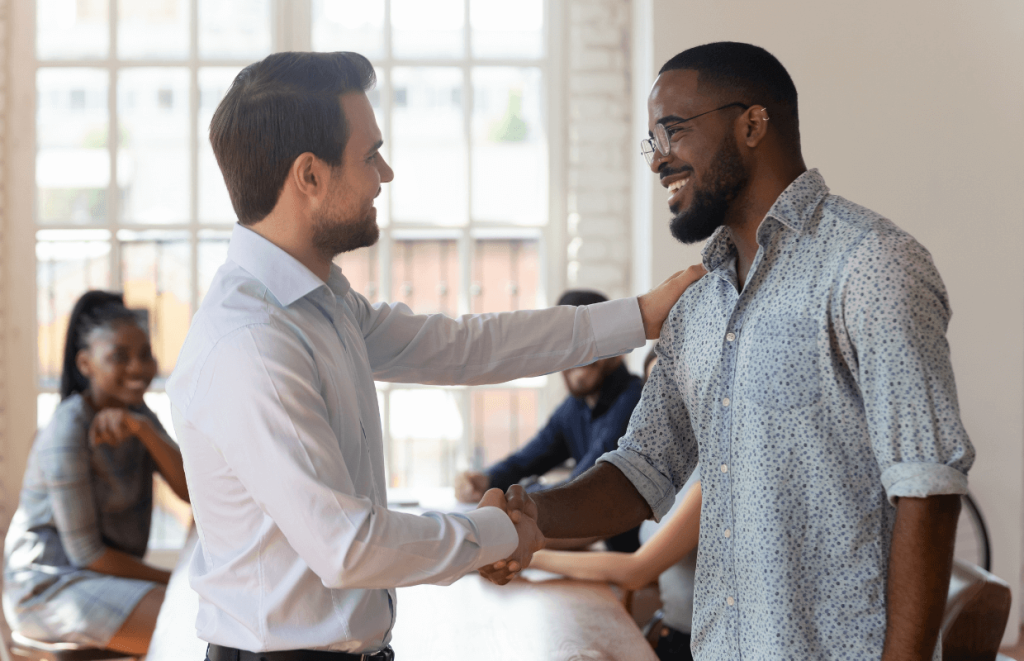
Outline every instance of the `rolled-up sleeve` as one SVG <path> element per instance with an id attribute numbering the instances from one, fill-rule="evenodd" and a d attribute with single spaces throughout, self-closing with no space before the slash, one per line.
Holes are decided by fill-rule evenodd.
<path id="1" fill-rule="evenodd" d="M 656 349 L 658 359 L 629 422 L 625 435 L 619 440 L 619 448 L 601 456 L 596 463 L 607 462 L 615 466 L 629 479 L 651 507 L 655 520 L 660 520 L 672 507 L 676 494 L 696 468 L 698 461 L 698 447 L 688 411 L 675 378 L 675 361 L 674 336 L 681 331 L 680 309 L 678 305 L 666 322 Z"/>
<path id="2" fill-rule="evenodd" d="M 922 498 L 934 495 L 967 493 L 967 475 L 976 455 L 961 421 L 946 332 L 951 313 L 945 288 L 928 252 L 910 236 L 896 232 L 869 234 L 850 256 L 841 290 L 843 317 L 855 358 L 853 373 L 863 398 L 869 434 L 889 501 L 894 504 L 900 496 Z"/>

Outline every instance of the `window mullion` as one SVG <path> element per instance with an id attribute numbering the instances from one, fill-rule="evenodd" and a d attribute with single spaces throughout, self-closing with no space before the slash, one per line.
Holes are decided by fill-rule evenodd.
<path id="1" fill-rule="evenodd" d="M 120 244 L 117 234 L 120 218 L 120 192 L 118 178 L 118 162 L 120 135 L 117 96 L 118 96 L 119 76 L 117 41 L 118 19 L 118 0 L 110 0 L 108 12 L 109 22 L 108 92 L 108 146 L 110 162 L 108 192 L 108 227 L 110 231 L 110 282 L 112 290 L 121 291 L 123 287 L 120 258 Z"/>
<path id="2" fill-rule="evenodd" d="M 198 82 L 198 31 L 199 27 L 198 16 L 199 0 L 189 0 L 190 22 L 189 49 L 190 103 L 189 157 L 190 177 L 189 233 L 190 249 L 190 294 L 191 314 L 197 313 L 199 302 L 198 265 L 198 187 L 199 183 L 198 170 L 198 160 L 200 93 Z"/>

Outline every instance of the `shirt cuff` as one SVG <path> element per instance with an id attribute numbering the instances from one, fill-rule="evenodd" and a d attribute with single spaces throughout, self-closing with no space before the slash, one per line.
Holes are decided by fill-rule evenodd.
<path id="1" fill-rule="evenodd" d="M 881 480 L 891 504 L 895 506 L 897 498 L 902 497 L 924 498 L 932 495 L 963 494 L 967 493 L 968 482 L 965 474 L 954 468 L 941 463 L 908 462 L 894 464 L 882 473 Z"/>
<path id="2" fill-rule="evenodd" d="M 639 453 L 628 449 L 620 448 L 603 455 L 596 460 L 595 465 L 604 462 L 610 463 L 621 471 L 633 484 L 637 490 L 650 506 L 654 515 L 654 520 L 659 521 L 668 513 L 675 501 L 676 489 L 671 480 L 652 467 Z"/>
<path id="3" fill-rule="evenodd" d="M 631 297 L 593 304 L 587 306 L 591 319 L 599 359 L 622 354 L 645 345 L 646 339 L 637 298 Z"/>
<path id="4" fill-rule="evenodd" d="M 513 523 L 506 513 L 497 507 L 488 506 L 466 512 L 459 515 L 468 519 L 475 529 L 479 551 L 472 567 L 474 569 L 508 558 L 517 549 L 519 541 L 518 534 Z"/>

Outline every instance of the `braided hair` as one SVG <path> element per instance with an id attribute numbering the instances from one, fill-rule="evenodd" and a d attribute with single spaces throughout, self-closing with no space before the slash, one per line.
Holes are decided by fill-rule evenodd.
<path id="1" fill-rule="evenodd" d="M 70 317 L 65 343 L 60 392 L 62 402 L 73 394 L 87 391 L 90 382 L 79 370 L 76 363 L 77 356 L 80 351 L 87 348 L 89 335 L 95 330 L 101 328 L 112 328 L 118 324 L 128 322 L 144 326 L 138 313 L 125 307 L 122 293 L 93 290 L 82 295 L 76 303 Z"/>

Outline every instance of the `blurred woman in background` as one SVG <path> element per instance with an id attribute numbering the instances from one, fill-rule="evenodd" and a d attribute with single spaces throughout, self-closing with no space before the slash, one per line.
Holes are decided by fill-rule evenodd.
<path id="1" fill-rule="evenodd" d="M 178 497 L 189 500 L 180 452 L 142 398 L 158 370 L 144 322 L 137 313 L 126 308 L 120 294 L 90 290 L 77 301 L 71 316 L 66 339 L 61 384 L 61 401 L 50 423 L 37 435 L 29 457 L 18 508 L 5 539 L 3 609 L 13 632 L 43 642 L 67 642 L 137 654 L 146 653 L 170 573 L 143 563 L 151 522 L 154 471 L 158 471 Z"/>

